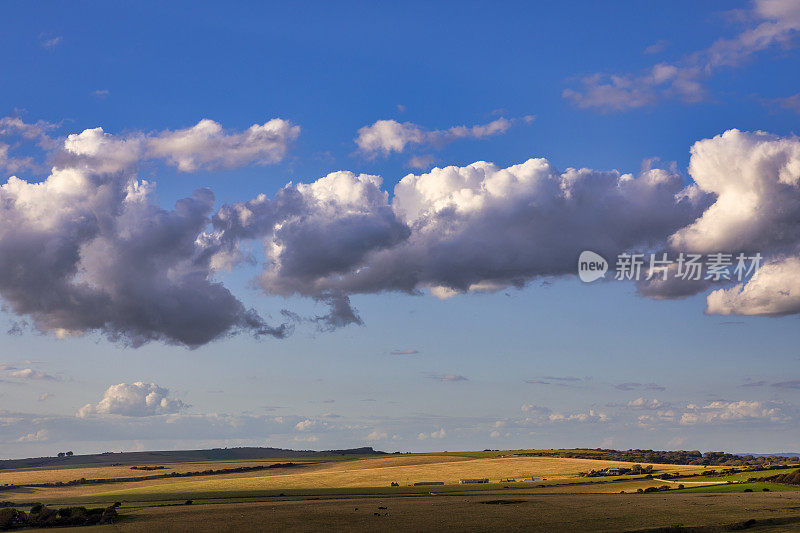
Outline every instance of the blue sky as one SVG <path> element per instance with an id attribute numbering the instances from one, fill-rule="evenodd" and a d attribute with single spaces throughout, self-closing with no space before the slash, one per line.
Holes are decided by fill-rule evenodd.
<path id="1" fill-rule="evenodd" d="M 0 427 L 3 456 L 155 448 L 251 445 L 322 449 L 365 445 L 404 451 L 567 446 L 797 452 L 800 385 L 795 270 L 800 141 L 794 136 L 800 110 L 799 10 L 792 0 L 754 2 L 570 3 L 409 2 L 405 3 L 119 3 L 4 3 L 0 9 L 0 118 L 1 193 L 9 208 L 0 231 L 0 265 L 0 324 Z M 738 297 L 722 286 L 706 286 L 684 299 L 662 287 L 651 293 L 631 282 L 578 282 L 573 260 L 592 237 L 616 252 L 638 245 L 673 251 L 745 250 L 762 252 L 773 269 Z M 575 210 L 548 188 L 519 190 L 475 211 L 453 190 L 422 219 L 402 213 L 450 178 L 431 169 L 492 161 L 487 177 L 533 158 L 546 158 L 550 178 L 564 182 L 567 168 L 590 169 L 580 181 L 590 201 Z M 272 203 L 300 195 L 306 209 L 257 230 L 243 219 L 224 225 L 213 216 L 238 212 L 261 193 Z M 121 217 L 125 204 L 104 204 L 100 190 L 125 191 L 143 179 L 151 183 L 141 210 Z M 665 184 L 631 192 L 602 172 L 638 173 L 663 168 Z M 115 301 L 100 316 L 76 304 L 83 281 L 92 289 L 91 302 Z M 187 215 L 174 203 L 205 187 L 215 195 Z M 445 240 L 452 206 L 465 209 L 458 241 Z M 187 341 L 205 321 L 219 323 L 219 334 L 186 348 Z M 186 140 L 201 119 L 214 120 L 222 130 L 206 138 Z M 758 205 L 741 220 L 726 217 L 749 191 Z M 302 187 L 339 170 L 352 172 L 326 190 Z M 361 321 L 342 318 L 325 305 L 345 298 Z M 251 141 L 241 132 L 274 119 L 275 131 Z M 68 169 L 88 179 L 56 186 L 55 169 Z M 239 307 L 256 310 L 261 337 L 254 338 Z M 201 233 L 220 241 L 177 257 Z M 695 185 L 700 189 L 690 206 L 673 199 Z M 75 271 L 56 273 L 59 247 Z M 407 174 L 430 176 L 405 188 L 394 188 Z M 621 189 L 620 196 L 595 218 L 593 209 Z M 280 261 L 269 255 L 273 239 L 282 239 Z M 344 263 L 311 279 L 306 271 Z M 284 337 L 272 330 L 283 322 L 293 331 Z M 358 174 L 380 175 L 382 183 L 357 179 Z M 168 213 L 175 214 L 174 226 L 158 226 Z M 434 298 L 438 286 L 459 294 Z M 230 307 L 224 318 L 204 309 Z M 221 281 L 231 297 L 213 292 Z M 14 175 L 28 184 L 12 190 Z M 115 219 L 113 236 L 102 224 Z M 708 139 L 692 158 L 692 145 Z M 34 192 L 50 180 L 50 193 Z"/>

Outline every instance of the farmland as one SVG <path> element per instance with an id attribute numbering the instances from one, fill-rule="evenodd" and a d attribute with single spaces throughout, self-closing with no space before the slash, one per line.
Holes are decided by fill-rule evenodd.
<path id="1" fill-rule="evenodd" d="M 604 480 L 580 478 L 577 473 L 614 466 L 629 467 L 632 463 L 550 457 L 479 457 L 431 454 L 417 455 L 382 456 L 341 461 L 309 461 L 294 463 L 297 466 L 240 473 L 194 476 L 190 478 L 164 478 L 141 481 L 47 487 L 33 486 L 23 487 L 31 497 L 44 501 L 50 498 L 90 497 L 138 499 L 152 500 L 207 495 L 218 497 L 227 495 L 268 494 L 285 490 L 339 491 L 353 489 L 365 490 L 379 488 L 389 489 L 393 481 L 405 490 L 419 481 L 434 481 L 456 486 L 460 479 L 485 477 L 496 483 L 501 479 L 522 479 L 534 477 L 543 481 L 517 485 L 531 487 L 554 484 L 599 482 Z M 0 473 L 0 484 L 29 485 L 78 479 L 115 478 L 158 474 L 162 471 L 146 472 L 119 466 L 111 466 L 51 470 L 39 469 Z M 168 464 L 165 472 L 190 472 L 200 470 L 276 464 L 276 462 L 241 462 Z M 681 471 L 688 474 L 702 470 L 700 466 L 656 465 L 652 473 Z"/>
<path id="2" fill-rule="evenodd" d="M 573 530 L 622 530 L 682 524 L 727 524 L 754 519 L 771 521 L 764 526 L 781 527 L 780 520 L 800 520 L 800 486 L 774 483 L 746 483 L 747 479 L 784 473 L 795 468 L 758 471 L 728 470 L 727 475 L 701 476 L 703 465 L 652 464 L 648 475 L 632 475 L 585 477 L 586 471 L 633 467 L 634 463 L 517 452 L 469 452 L 457 453 L 313 457 L 275 460 L 217 461 L 158 463 L 159 469 L 131 469 L 129 465 L 93 465 L 56 468 L 13 469 L 0 472 L 0 499 L 16 502 L 40 502 L 50 505 L 106 505 L 120 501 L 121 523 L 102 527 L 125 531 L 144 531 L 155 528 L 218 529 L 220 519 L 231 530 L 259 523 L 266 518 L 288 529 L 315 530 L 325 521 L 345 527 L 363 525 L 365 529 L 430 528 L 441 520 L 479 530 L 490 530 L 499 519 L 509 530 L 545 530 L 557 523 L 576 525 Z M 128 481 L 124 478 L 174 473 L 197 475 Z M 489 484 L 458 484 L 463 478 L 489 478 Z M 82 479 L 115 479 L 108 483 L 66 483 Z M 443 485 L 417 486 L 417 482 L 439 482 Z M 226 469 L 255 468 L 259 470 L 231 472 Z M 655 487 L 664 487 L 658 493 L 641 493 Z M 532 510 L 536 516 L 536 525 L 529 522 Z M 671 480 L 658 479 L 668 473 Z"/>
<path id="3" fill-rule="evenodd" d="M 693 526 L 720 527 L 709 531 L 721 531 L 733 526 L 743 530 L 745 525 L 761 525 L 753 531 L 796 531 L 800 518 L 800 497 L 787 497 L 778 493 L 755 493 L 751 494 L 672 494 L 668 499 L 659 494 L 632 495 L 628 494 L 570 494 L 485 496 L 481 495 L 401 497 L 268 501 L 245 503 L 224 503 L 120 508 L 125 519 L 115 525 L 97 527 L 97 531 L 147 532 L 154 531 L 247 531 L 267 530 L 290 531 L 352 530 L 375 531 L 439 531 L 444 530 L 497 531 L 638 531 L 667 526 Z"/>

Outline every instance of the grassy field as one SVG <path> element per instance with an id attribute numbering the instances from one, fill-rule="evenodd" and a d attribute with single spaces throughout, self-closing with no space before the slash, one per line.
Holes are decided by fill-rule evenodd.
<path id="1" fill-rule="evenodd" d="M 800 491 L 800 485 L 792 485 L 767 482 L 753 482 L 749 483 L 737 483 L 718 485 L 700 486 L 681 489 L 676 490 L 675 492 L 729 493 L 730 492 L 743 492 L 747 489 L 757 492 L 761 492 L 765 488 L 775 492 L 796 492 Z"/>
<path id="2" fill-rule="evenodd" d="M 769 477 L 781 474 L 786 474 L 797 470 L 797 466 L 792 468 L 757 471 L 745 471 L 727 475 L 680 478 L 673 480 L 678 482 L 689 481 L 704 481 L 725 482 L 730 481 L 737 482 L 746 481 L 752 478 L 758 478 Z"/>
<path id="3" fill-rule="evenodd" d="M 161 531 L 191 531 L 195 533 L 210 531 L 386 531 L 527 531 L 542 532 L 563 531 L 634 532 L 659 527 L 728 527 L 747 524 L 756 532 L 796 531 L 800 523 L 800 494 L 793 496 L 776 493 L 743 494 L 672 494 L 669 499 L 660 494 L 609 494 L 518 496 L 499 498 L 495 496 L 427 496 L 411 498 L 390 497 L 378 499 L 368 499 L 258 502 L 243 504 L 215 504 L 130 508 L 122 508 L 125 519 L 118 524 L 91 529 L 98 531 L 140 532 Z"/>

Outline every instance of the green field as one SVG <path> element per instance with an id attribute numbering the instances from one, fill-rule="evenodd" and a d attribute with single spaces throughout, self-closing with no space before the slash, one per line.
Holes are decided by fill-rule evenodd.
<path id="1" fill-rule="evenodd" d="M 701 481 L 724 482 L 730 481 L 735 482 L 741 482 L 753 478 L 761 478 L 790 473 L 797 470 L 797 466 L 793 468 L 777 469 L 773 470 L 751 471 L 738 472 L 733 474 L 726 475 L 706 476 L 697 476 L 673 479 L 677 482 L 686 481 Z"/>
<path id="2" fill-rule="evenodd" d="M 796 492 L 800 491 L 800 485 L 792 485 L 767 482 L 753 482 L 751 483 L 736 483 L 716 485 L 692 487 L 681 489 L 675 489 L 674 492 L 728 493 L 733 492 L 743 492 L 747 489 L 751 489 L 754 492 L 762 492 L 765 487 L 773 492 Z"/>

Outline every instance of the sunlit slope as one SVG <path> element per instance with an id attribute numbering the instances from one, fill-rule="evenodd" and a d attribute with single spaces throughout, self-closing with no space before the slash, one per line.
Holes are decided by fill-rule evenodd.
<path id="1" fill-rule="evenodd" d="M 403 486 L 424 481 L 432 481 L 454 484 L 465 478 L 487 478 L 494 482 L 507 478 L 522 480 L 531 476 L 550 480 L 576 478 L 579 472 L 616 466 L 624 467 L 633 464 L 624 462 L 540 457 L 513 457 L 489 459 L 472 459 L 447 456 L 418 456 L 362 460 L 303 467 L 295 471 L 237 478 L 192 480 L 161 484 L 151 487 L 140 487 L 119 491 L 118 494 L 144 492 L 215 492 L 261 490 L 288 488 L 341 488 L 387 486 L 394 481 Z M 673 465 L 661 465 L 654 472 L 692 471 L 702 467 Z"/>

